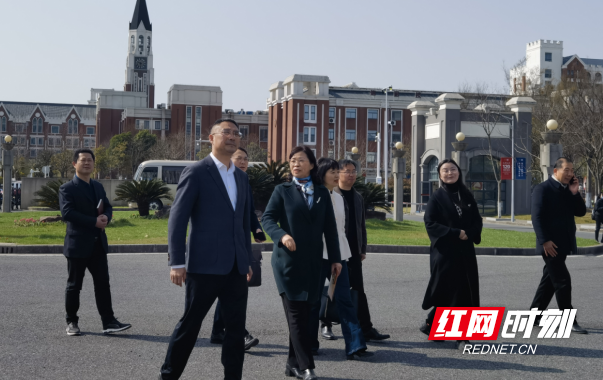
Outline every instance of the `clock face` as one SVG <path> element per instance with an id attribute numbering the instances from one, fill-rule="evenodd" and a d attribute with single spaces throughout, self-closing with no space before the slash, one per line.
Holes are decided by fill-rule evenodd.
<path id="1" fill-rule="evenodd" d="M 146 70 L 147 66 L 147 59 L 144 57 L 139 57 L 135 59 L 135 69 Z"/>

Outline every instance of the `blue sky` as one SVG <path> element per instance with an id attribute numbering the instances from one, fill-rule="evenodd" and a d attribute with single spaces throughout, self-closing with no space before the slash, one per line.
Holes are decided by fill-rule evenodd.
<path id="1" fill-rule="evenodd" d="M 274 1 L 241 1 L 147 0 L 154 36 L 156 103 L 166 102 L 168 88 L 173 84 L 220 85 L 223 91 L 223 107 L 250 110 L 264 109 L 269 85 L 294 73 L 328 75 L 333 85 L 344 85 L 353 81 L 362 87 L 385 87 L 389 85 L 402 89 L 455 91 L 461 83 L 489 83 L 491 88 L 504 86 L 503 60 L 509 66 L 525 55 L 525 43 L 541 39 L 564 40 L 564 55 L 577 54 L 582 57 L 603 58 L 600 23 L 603 12 L 603 1 L 414 1 L 342 1 L 338 0 Z M 21 0 L 0 0 L 2 15 L 0 22 L 0 100 L 70 103 L 86 103 L 90 87 L 123 89 L 129 24 L 136 0 Z"/>

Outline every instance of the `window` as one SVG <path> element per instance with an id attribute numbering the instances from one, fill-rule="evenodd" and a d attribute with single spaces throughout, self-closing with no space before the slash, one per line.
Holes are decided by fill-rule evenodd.
<path id="1" fill-rule="evenodd" d="M 437 157 L 432 157 L 428 164 L 429 172 L 429 180 L 432 181 L 439 181 L 439 176 L 437 166 L 438 168 L 439 161 Z"/>
<path id="2" fill-rule="evenodd" d="M 370 142 L 374 142 L 376 141 L 377 131 L 375 130 L 370 130 L 368 131 L 367 140 Z"/>
<path id="3" fill-rule="evenodd" d="M 78 132 L 78 121 L 75 119 L 70 119 L 68 122 L 68 134 L 77 134 Z"/>
<path id="4" fill-rule="evenodd" d="M 357 118 L 356 117 L 356 109 L 346 109 L 346 118 L 353 119 Z"/>
<path id="5" fill-rule="evenodd" d="M 550 62 L 552 62 L 552 53 L 545 53 L 545 61 Z"/>
<path id="6" fill-rule="evenodd" d="M 30 145 L 32 146 L 37 145 L 37 138 L 33 137 L 30 140 Z"/>
<path id="7" fill-rule="evenodd" d="M 143 53 L 144 45 L 143 47 L 144 43 L 144 38 L 141 34 L 141 36 L 139 36 L 139 53 L 141 54 Z"/>
<path id="8" fill-rule="evenodd" d="M 304 129 L 303 140 L 304 144 L 316 144 L 316 127 L 304 127 Z"/>
<path id="9" fill-rule="evenodd" d="M 30 157 L 33 158 L 37 157 L 37 150 L 30 150 Z"/>
<path id="10" fill-rule="evenodd" d="M 268 127 L 266 126 L 261 126 L 259 129 L 259 135 L 260 142 L 267 142 L 268 140 Z"/>
<path id="11" fill-rule="evenodd" d="M 354 130 L 346 130 L 346 140 L 351 140 L 355 141 L 356 137 L 356 131 Z"/>
<path id="12" fill-rule="evenodd" d="M 328 157 L 334 159 L 334 151 L 332 150 L 328 150 Z"/>
<path id="13" fill-rule="evenodd" d="M 552 70 L 550 69 L 545 69 L 545 78 L 552 78 Z"/>
<path id="14" fill-rule="evenodd" d="M 336 109 L 334 107 L 330 107 L 329 110 L 329 118 L 335 118 Z"/>
<path id="15" fill-rule="evenodd" d="M 151 43 L 151 38 L 149 37 L 147 37 L 147 55 L 151 54 L 150 53 Z"/>
<path id="16" fill-rule="evenodd" d="M 140 180 L 150 180 L 157 179 L 158 175 L 158 167 L 146 167 L 141 174 L 141 176 Z"/>
<path id="17" fill-rule="evenodd" d="M 95 127 L 86 127 L 86 134 L 89 135 L 95 135 Z"/>
<path id="18" fill-rule="evenodd" d="M 84 147 L 87 148 L 91 147 L 95 147 L 95 139 L 93 138 L 84 138 Z"/>
<path id="19" fill-rule="evenodd" d="M 164 130 L 165 128 L 165 130 L 169 130 L 169 122 L 170 124 L 169 120 L 165 120 Z"/>
<path id="20" fill-rule="evenodd" d="M 368 119 L 378 119 L 379 111 L 375 109 L 369 109 L 368 112 Z"/>
<path id="21" fill-rule="evenodd" d="M 188 106 L 190 107 L 186 107 L 186 135 L 189 136 L 191 135 L 192 121 L 192 107 Z"/>
<path id="22" fill-rule="evenodd" d="M 178 184 L 181 174 L 185 167 L 183 166 L 163 166 L 162 169 L 162 180 L 167 184 Z"/>
<path id="23" fill-rule="evenodd" d="M 7 130 L 7 121 L 6 117 L 2 117 L 0 118 L 1 130 L 2 132 L 6 132 Z"/>
<path id="24" fill-rule="evenodd" d="M 51 133 L 54 134 L 59 134 L 60 132 L 60 126 L 56 125 L 52 125 L 54 126 L 51 126 Z"/>
<path id="25" fill-rule="evenodd" d="M 42 131 L 43 126 L 43 122 L 42 118 L 34 118 L 32 121 L 32 133 L 43 133 L 43 129 Z"/>
<path id="26" fill-rule="evenodd" d="M 195 140 L 197 140 L 201 139 L 201 118 L 202 108 L 200 107 L 196 107 L 195 110 Z"/>
<path id="27" fill-rule="evenodd" d="M 247 139 L 249 132 L 249 126 L 245 125 L 241 125 L 240 127 L 239 125 L 239 130 L 242 135 L 241 139 Z"/>
<path id="28" fill-rule="evenodd" d="M 396 110 L 398 111 L 392 111 L 391 114 L 391 120 L 396 121 L 398 122 L 402 120 L 402 111 Z M 397 125 L 400 125 L 400 123 L 397 123 Z"/>
<path id="29" fill-rule="evenodd" d="M 392 137 L 391 135 L 392 140 L 391 141 L 392 143 L 401 142 L 401 132 L 395 131 L 393 132 L 392 133 Z"/>
<path id="30" fill-rule="evenodd" d="M 316 105 L 304 105 L 304 121 L 313 122 L 317 121 L 316 120 Z"/>
<path id="31" fill-rule="evenodd" d="M 154 120 L 154 129 L 157 130 L 161 130 L 161 122 L 160 120 L 156 120 L 155 122 Z"/>
<path id="32" fill-rule="evenodd" d="M 145 130 L 149 130 L 150 128 L 150 120 L 144 120 L 144 128 Z"/>
<path id="33" fill-rule="evenodd" d="M 332 128 L 328 130 L 328 139 L 330 140 L 334 140 L 334 128 L 333 130 Z"/>
<path id="34" fill-rule="evenodd" d="M 376 153 L 374 152 L 367 152 L 366 157 L 366 162 L 369 163 L 375 163 L 376 161 Z"/>

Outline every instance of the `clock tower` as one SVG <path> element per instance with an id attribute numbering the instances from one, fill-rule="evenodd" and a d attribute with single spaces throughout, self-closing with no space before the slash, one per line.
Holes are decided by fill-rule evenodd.
<path id="1" fill-rule="evenodd" d="M 129 26 L 127 65 L 124 90 L 128 92 L 141 92 L 147 94 L 147 105 L 150 109 L 154 107 L 154 79 L 153 56 L 152 44 L 153 40 L 152 35 L 152 25 L 149 18 L 146 0 L 137 0 L 132 19 Z"/>

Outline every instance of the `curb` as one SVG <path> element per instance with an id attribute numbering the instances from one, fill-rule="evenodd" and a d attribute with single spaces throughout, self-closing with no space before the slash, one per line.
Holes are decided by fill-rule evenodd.
<path id="1" fill-rule="evenodd" d="M 0 254 L 63 254 L 63 245 L 32 245 L 0 244 Z M 430 246 L 406 246 L 384 245 L 367 245 L 367 253 L 415 254 L 429 254 Z M 128 245 L 124 244 L 122 245 L 109 245 L 109 253 L 168 253 L 168 245 L 154 245 L 136 244 Z M 535 252 L 534 248 L 489 248 L 476 247 L 476 254 L 482 256 L 538 256 Z M 603 245 L 588 247 L 578 247 L 578 255 L 599 255 L 603 254 Z M 252 251 L 273 251 L 273 243 L 254 244 L 252 246 Z"/>

